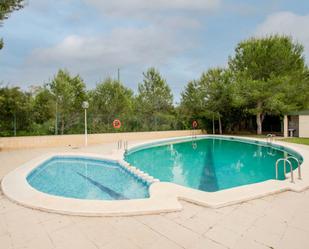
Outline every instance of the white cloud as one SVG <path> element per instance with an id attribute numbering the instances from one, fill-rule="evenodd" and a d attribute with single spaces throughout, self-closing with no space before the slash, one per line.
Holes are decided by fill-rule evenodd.
<path id="1" fill-rule="evenodd" d="M 140 74 L 145 67 L 154 66 L 159 67 L 167 64 L 184 51 L 195 45 L 194 40 L 185 37 L 178 39 L 178 34 L 168 29 L 159 28 L 158 26 L 151 26 L 144 28 L 121 28 L 115 29 L 109 34 L 96 37 L 92 37 L 72 35 L 68 36 L 58 44 L 54 46 L 46 48 L 40 48 L 33 51 L 26 62 L 26 67 L 31 68 L 35 67 L 51 71 L 60 68 L 66 68 L 73 72 L 79 73 L 87 78 L 93 78 L 89 75 L 94 74 L 98 77 L 103 77 L 116 70 L 118 67 L 135 70 L 139 67 Z"/>
<path id="2" fill-rule="evenodd" d="M 309 34 L 308 30 L 309 24 L 309 15 L 297 15 L 291 12 L 277 12 L 267 17 L 265 21 L 257 27 L 255 34 L 257 36 L 262 36 L 272 34 L 282 34 L 292 36 L 294 40 L 299 42 L 304 45 L 305 49 L 305 54 L 308 61 L 309 55 Z"/>
<path id="3" fill-rule="evenodd" d="M 221 0 L 169 0 L 171 1 L 165 0 L 111 0 L 83 0 L 87 3 L 92 5 L 101 10 L 104 14 L 109 15 L 142 15 L 146 13 L 151 13 L 161 11 L 181 10 L 190 11 L 195 11 L 199 10 L 203 11 L 216 9 L 220 6 Z"/>

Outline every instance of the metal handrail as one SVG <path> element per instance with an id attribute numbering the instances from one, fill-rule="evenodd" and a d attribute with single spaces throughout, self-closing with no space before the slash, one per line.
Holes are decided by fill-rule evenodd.
<path id="1" fill-rule="evenodd" d="M 272 134 L 267 134 L 266 138 L 266 142 L 267 142 L 271 143 L 274 139 L 275 136 Z"/>
<path id="2" fill-rule="evenodd" d="M 122 148 L 122 145 L 123 141 L 122 140 L 118 140 L 117 145 L 118 150 Z"/>
<path id="3" fill-rule="evenodd" d="M 286 162 L 288 163 L 290 167 L 291 179 L 291 183 L 294 183 L 294 179 L 293 170 L 292 163 L 286 158 L 280 158 L 282 159 L 278 159 L 276 162 L 276 178 L 278 181 L 278 166 L 279 162 L 283 161 L 284 163 L 285 161 L 284 166 L 284 176 L 286 180 Z"/>
<path id="4" fill-rule="evenodd" d="M 128 149 L 128 141 L 124 141 L 124 150 L 127 151 Z"/>
<path id="5" fill-rule="evenodd" d="M 301 174 L 301 168 L 299 160 L 295 157 L 294 156 L 290 156 L 285 159 L 288 159 L 290 162 L 290 159 L 292 159 L 296 161 L 297 162 L 298 170 L 298 179 L 301 180 L 302 179 Z"/>

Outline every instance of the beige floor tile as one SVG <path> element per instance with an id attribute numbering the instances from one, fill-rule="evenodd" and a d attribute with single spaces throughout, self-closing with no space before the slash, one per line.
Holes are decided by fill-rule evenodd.
<path id="1" fill-rule="evenodd" d="M 136 245 L 140 246 L 141 248 L 145 248 L 150 246 L 156 242 L 161 236 L 159 233 L 153 230 L 146 225 L 140 222 L 136 219 L 132 217 L 122 217 L 124 218 L 120 218 L 114 219 L 109 221 L 109 223 L 113 227 L 114 227 L 116 231 L 119 235 L 128 239 Z"/>
<path id="2" fill-rule="evenodd" d="M 116 240 L 122 237 L 116 229 L 104 218 L 90 218 L 90 222 L 83 221 L 76 223 L 75 223 L 79 230 L 91 241 L 96 245 L 99 247 L 101 247 L 105 246 L 112 241 Z"/>
<path id="3" fill-rule="evenodd" d="M 309 236 L 308 232 L 291 227 L 288 227 L 283 237 L 278 244 L 278 248 L 283 249 L 308 249 L 309 247 L 309 241 L 308 236 Z"/>
<path id="4" fill-rule="evenodd" d="M 110 241 L 108 244 L 102 247 L 99 248 L 101 249 L 141 249 L 141 247 L 139 247 L 131 242 L 131 241 L 125 238 L 118 238 L 118 239 Z"/>
<path id="5" fill-rule="evenodd" d="M 61 229 L 58 229 L 49 233 L 49 238 L 50 236 L 53 245 L 57 248 L 70 249 L 68 248 L 81 249 L 97 249 L 97 246 L 91 241 L 80 231 L 75 227 L 71 226 L 68 226 Z"/>
<path id="6" fill-rule="evenodd" d="M 1 235 L 0 238 L 0 248 L 3 249 L 1 248 L 6 249 L 13 249 L 13 246 L 11 238 L 9 235 L 10 234 L 4 234 L 6 235 Z"/>
<path id="7" fill-rule="evenodd" d="M 225 249 L 229 248 L 225 246 L 207 238 L 203 237 L 201 237 L 196 241 L 192 242 L 192 246 L 191 246 L 187 249 Z"/>
<path id="8" fill-rule="evenodd" d="M 260 243 L 259 243 L 252 239 L 253 238 L 242 237 L 241 239 L 237 241 L 232 249 L 269 249 L 269 247 Z"/>
<path id="9" fill-rule="evenodd" d="M 44 229 L 49 233 L 50 233 L 57 230 L 62 229 L 69 226 L 73 226 L 74 223 L 73 222 L 70 216 L 60 215 L 56 215 L 51 218 L 39 223 L 40 224 L 41 224 Z"/>
<path id="10" fill-rule="evenodd" d="M 229 248 L 233 247 L 238 240 L 239 240 L 241 235 L 237 233 L 222 226 L 216 225 L 204 235 L 205 237 L 214 241 L 219 244 L 221 244 Z"/>
<path id="11" fill-rule="evenodd" d="M 288 225 L 295 228 L 300 229 L 309 233 L 309 213 L 303 212 L 298 212 L 296 213 L 295 213 L 293 217 L 292 217 L 288 223 Z"/>
<path id="12" fill-rule="evenodd" d="M 255 222 L 258 218 L 258 216 L 257 215 L 240 212 L 238 208 L 231 213 L 227 215 L 217 223 L 217 224 L 235 232 L 241 234 L 243 233 L 251 227 Z"/>
<path id="13" fill-rule="evenodd" d="M 198 240 L 199 236 L 199 235 L 191 230 L 184 227 L 162 216 L 158 215 L 156 216 L 142 216 L 137 218 L 138 220 L 149 227 L 167 238 L 175 243 L 184 247 L 189 247 L 192 243 L 192 241 Z"/>

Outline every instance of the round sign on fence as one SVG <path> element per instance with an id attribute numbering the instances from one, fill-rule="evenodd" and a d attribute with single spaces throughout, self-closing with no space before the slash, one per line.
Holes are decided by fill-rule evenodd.
<path id="1" fill-rule="evenodd" d="M 198 124 L 196 120 L 195 119 L 192 123 L 192 127 L 195 128 L 197 128 Z"/>
<path id="2" fill-rule="evenodd" d="M 113 122 L 113 127 L 117 129 L 119 129 L 121 127 L 121 123 L 119 119 L 115 119 Z"/>

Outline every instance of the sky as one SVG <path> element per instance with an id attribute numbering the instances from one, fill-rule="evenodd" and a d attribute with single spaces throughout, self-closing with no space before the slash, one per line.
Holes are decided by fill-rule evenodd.
<path id="1" fill-rule="evenodd" d="M 32 85 L 40 85 L 50 82 L 60 68 L 66 69 L 73 75 L 79 74 L 84 80 L 89 90 L 108 77 L 117 78 L 117 69 L 120 68 L 120 78 L 125 85 L 136 91 L 138 85 L 143 79 L 143 73 L 150 67 L 157 68 L 170 85 L 176 102 L 179 102 L 180 95 L 188 81 L 199 78 L 202 73 L 212 67 L 226 67 L 229 56 L 233 56 L 234 50 L 238 42 L 254 36 L 261 37 L 271 34 L 282 34 L 291 35 L 295 41 L 302 43 L 305 48 L 305 57 L 308 64 L 309 52 L 309 0 L 303 0 L 181 0 L 28 0 L 24 9 L 13 13 L 0 29 L 0 37 L 4 38 L 5 46 L 0 52 L 0 81 L 1 85 L 18 86 L 25 90 Z"/>

